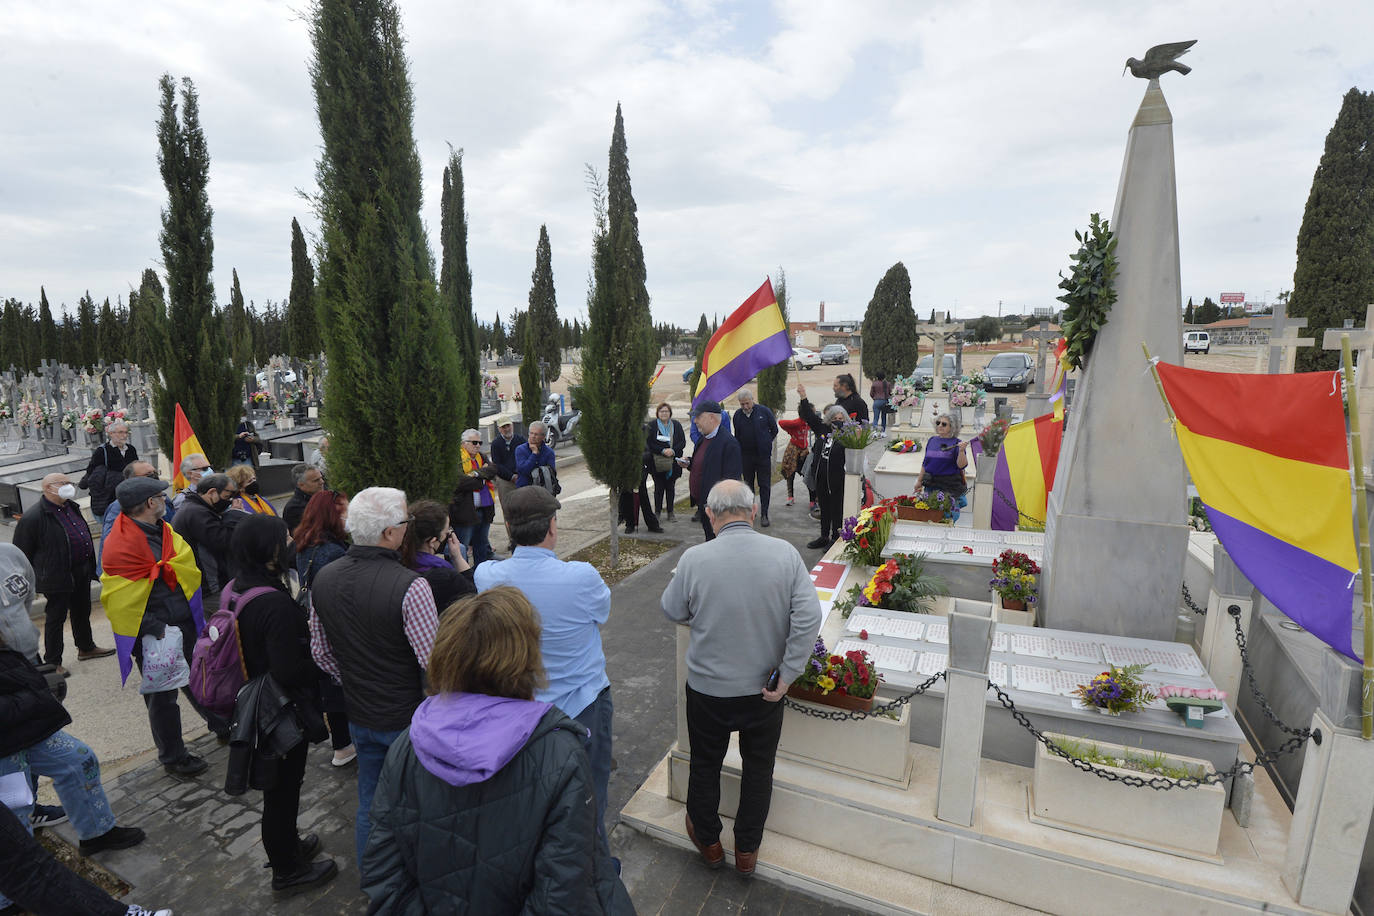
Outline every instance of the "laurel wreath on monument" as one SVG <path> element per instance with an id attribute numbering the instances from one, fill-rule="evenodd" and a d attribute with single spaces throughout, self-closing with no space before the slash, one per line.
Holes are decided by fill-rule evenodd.
<path id="1" fill-rule="evenodd" d="M 1081 369 L 1090 353 L 1097 334 L 1107 320 L 1108 313 L 1116 300 L 1115 277 L 1118 265 L 1114 254 L 1118 240 L 1110 230 L 1108 221 L 1093 212 L 1087 233 L 1074 232 L 1081 248 L 1069 257 L 1074 263 L 1067 278 L 1061 272 L 1058 287 L 1067 291 L 1057 299 L 1066 305 L 1061 322 L 1067 345 L 1065 355 L 1072 369 Z"/>

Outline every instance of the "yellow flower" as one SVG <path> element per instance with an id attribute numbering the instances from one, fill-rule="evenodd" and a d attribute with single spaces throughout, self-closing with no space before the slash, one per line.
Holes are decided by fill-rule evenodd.
<path id="1" fill-rule="evenodd" d="M 821 689 L 823 693 L 829 693 L 835 686 L 835 681 L 828 676 L 823 676 L 817 679 L 817 684 Z"/>

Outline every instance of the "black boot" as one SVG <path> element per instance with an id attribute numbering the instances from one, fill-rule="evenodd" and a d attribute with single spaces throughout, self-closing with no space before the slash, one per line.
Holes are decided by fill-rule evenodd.
<path id="1" fill-rule="evenodd" d="M 302 864 L 295 872 L 283 876 L 274 875 L 272 882 L 272 891 L 281 896 L 291 896 L 321 886 L 336 877 L 339 869 L 333 859 L 325 859 L 320 861 Z"/>

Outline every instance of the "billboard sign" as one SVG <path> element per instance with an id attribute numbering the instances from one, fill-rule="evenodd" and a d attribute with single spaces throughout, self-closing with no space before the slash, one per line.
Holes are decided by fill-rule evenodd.
<path id="1" fill-rule="evenodd" d="M 1231 304 L 1243 304 L 1245 301 L 1245 294 L 1242 292 L 1225 292 L 1220 294 L 1220 303 L 1224 305 Z"/>

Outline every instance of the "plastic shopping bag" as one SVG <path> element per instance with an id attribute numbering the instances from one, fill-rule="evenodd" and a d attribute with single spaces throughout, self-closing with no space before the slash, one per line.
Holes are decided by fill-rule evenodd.
<path id="1" fill-rule="evenodd" d="M 189 686 L 189 666 L 184 655 L 181 629 L 175 626 L 167 626 L 163 637 L 159 640 L 151 635 L 145 635 L 142 640 L 143 656 L 141 668 L 142 682 L 139 689 L 141 694 L 163 692 Z"/>

